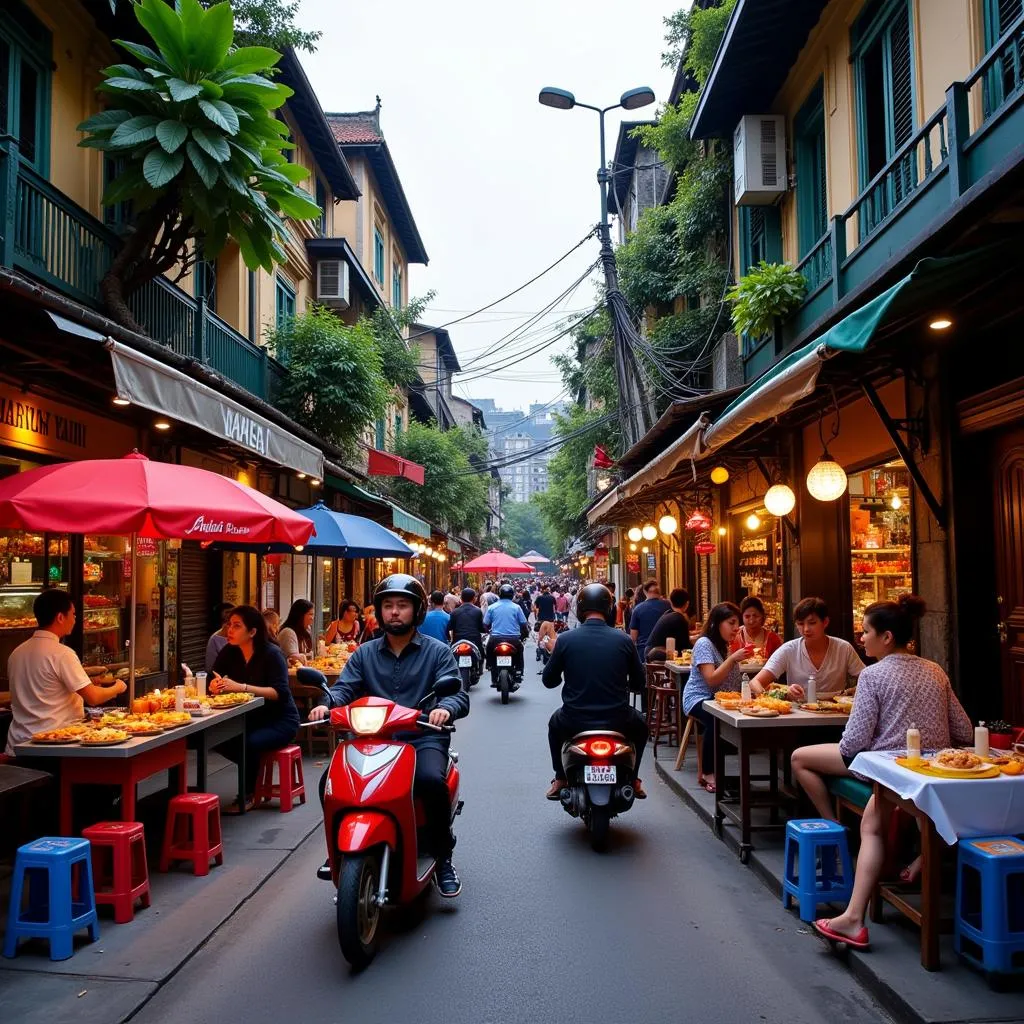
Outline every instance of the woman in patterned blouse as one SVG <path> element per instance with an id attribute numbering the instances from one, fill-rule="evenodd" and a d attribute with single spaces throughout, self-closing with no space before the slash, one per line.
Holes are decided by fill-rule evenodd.
<path id="1" fill-rule="evenodd" d="M 953 692 L 946 674 L 934 663 L 907 653 L 915 622 L 925 613 L 925 602 L 915 595 L 902 595 L 898 602 L 879 602 L 866 608 L 862 641 L 867 655 L 878 660 L 860 673 L 854 707 L 840 743 L 799 748 L 792 756 L 794 772 L 824 818 L 834 818 L 823 775 L 850 775 L 849 766 L 856 754 L 866 750 L 892 750 L 905 748 L 907 728 L 913 723 L 920 729 L 922 749 L 935 749 L 970 742 L 973 737 L 971 722 Z M 857 948 L 867 948 L 869 938 L 863 922 L 872 893 L 884 865 L 885 853 L 880 814 L 873 796 L 865 807 L 860 827 L 861 843 L 851 900 L 841 916 L 814 922 L 815 929 L 827 938 L 840 939 Z"/>

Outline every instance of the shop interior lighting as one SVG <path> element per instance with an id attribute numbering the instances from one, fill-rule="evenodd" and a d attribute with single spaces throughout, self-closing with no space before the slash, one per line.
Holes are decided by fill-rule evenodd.
<path id="1" fill-rule="evenodd" d="M 163 420 L 156 420 L 153 425 L 155 430 L 165 431 L 169 430 L 171 426 L 170 422 Z"/>
<path id="2" fill-rule="evenodd" d="M 315 488 L 319 487 L 321 483 L 319 479 L 312 479 L 310 482 L 311 487 Z"/>
<path id="3" fill-rule="evenodd" d="M 678 527 L 677 519 L 670 515 L 664 515 L 659 519 L 658 528 L 661 533 L 668 535 L 675 534 Z"/>
<path id="4" fill-rule="evenodd" d="M 748 530 L 755 531 L 760 527 L 761 521 L 756 513 L 752 513 L 745 519 L 745 525 Z"/>
<path id="5" fill-rule="evenodd" d="M 783 517 L 789 514 L 795 506 L 796 497 L 792 489 L 787 484 L 775 484 L 768 489 L 764 497 L 764 503 L 767 510 L 772 516 Z"/>
<path id="6" fill-rule="evenodd" d="M 297 479 L 302 480 L 306 479 L 307 474 L 303 473 L 304 472 L 301 472 L 297 473 Z"/>
<path id="7" fill-rule="evenodd" d="M 712 482 L 718 485 L 726 483 L 729 478 L 729 473 L 726 467 L 722 466 L 716 466 L 711 470 L 710 477 Z"/>
<path id="8" fill-rule="evenodd" d="M 112 400 L 113 404 L 119 406 L 128 406 L 132 403 L 127 399 L 123 398 L 119 396 L 115 396 Z"/>
<path id="9" fill-rule="evenodd" d="M 894 510 L 899 510 L 903 505 L 903 501 L 898 493 L 893 493 L 893 494 L 889 502 L 890 507 Z"/>
<path id="10" fill-rule="evenodd" d="M 642 547 L 642 553 L 646 554 L 649 553 L 649 547 L 645 545 L 645 546 Z"/>
<path id="11" fill-rule="evenodd" d="M 727 535 L 727 530 L 725 526 L 720 526 L 717 531 L 719 536 L 723 537 Z"/>
<path id="12" fill-rule="evenodd" d="M 657 528 L 652 524 L 645 524 L 641 531 L 642 538 L 645 540 L 651 541 L 657 538 Z"/>
<path id="13" fill-rule="evenodd" d="M 937 317 L 928 323 L 931 330 L 938 331 L 943 331 L 948 329 L 952 326 L 953 322 L 952 320 L 946 317 Z"/>
<path id="14" fill-rule="evenodd" d="M 639 542 L 642 538 L 642 530 L 638 527 L 634 526 L 628 530 L 627 535 L 628 539 L 633 542 Z"/>
<path id="15" fill-rule="evenodd" d="M 635 552 L 637 549 L 637 545 L 634 543 L 630 543 L 629 548 L 630 552 Z"/>

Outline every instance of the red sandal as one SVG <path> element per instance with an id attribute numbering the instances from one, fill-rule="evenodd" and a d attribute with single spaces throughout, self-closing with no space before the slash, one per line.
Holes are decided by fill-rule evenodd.
<path id="1" fill-rule="evenodd" d="M 829 927 L 830 919 L 820 919 L 813 922 L 812 926 L 819 935 L 832 943 L 841 943 L 853 949 L 866 950 L 870 948 L 869 934 L 866 927 L 862 927 L 856 935 L 851 936 L 835 931 Z"/>

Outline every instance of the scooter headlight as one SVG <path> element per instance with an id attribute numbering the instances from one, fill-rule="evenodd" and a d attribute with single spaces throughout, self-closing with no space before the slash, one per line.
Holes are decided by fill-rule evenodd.
<path id="1" fill-rule="evenodd" d="M 354 732 L 365 735 L 378 733 L 387 718 L 387 709 L 380 707 L 352 707 L 349 711 L 349 719 Z"/>

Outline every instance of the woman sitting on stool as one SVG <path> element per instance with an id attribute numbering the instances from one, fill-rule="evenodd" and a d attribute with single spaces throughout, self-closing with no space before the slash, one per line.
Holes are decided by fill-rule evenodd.
<path id="1" fill-rule="evenodd" d="M 261 755 L 284 747 L 294 742 L 299 726 L 299 716 L 289 685 L 287 665 L 282 650 L 268 640 L 265 619 L 253 606 L 243 605 L 233 609 L 226 627 L 228 642 L 217 657 L 210 689 L 213 694 L 245 692 L 264 699 L 264 705 L 248 713 L 245 746 L 246 769 L 245 780 L 246 810 L 251 806 L 258 776 Z M 242 737 L 235 737 L 216 748 L 225 756 L 239 764 L 242 753 Z M 230 814 L 241 813 L 236 803 L 224 812 Z"/>

